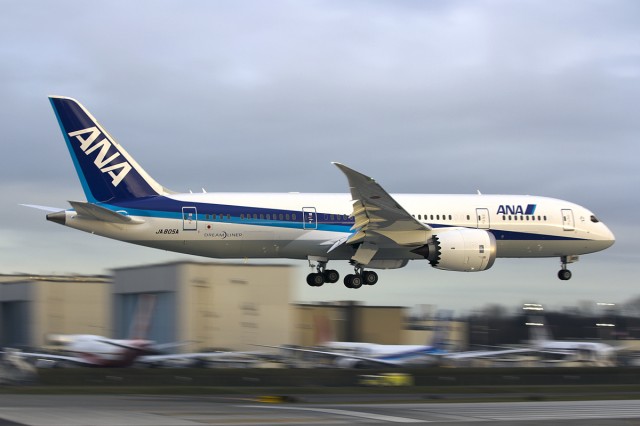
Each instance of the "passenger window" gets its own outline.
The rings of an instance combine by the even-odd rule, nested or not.
[[[294,212],[292,215],[292,220],[296,221],[294,220],[296,220],[296,215]]]
[[[290,219],[290,215],[288,212],[285,216],[287,221],[291,220]]]

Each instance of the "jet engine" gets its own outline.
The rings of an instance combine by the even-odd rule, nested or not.
[[[425,245],[412,251],[428,260],[433,267],[444,270],[468,272],[488,270],[495,261],[497,249],[495,237],[489,231],[478,229],[459,228],[445,231],[434,235],[428,239]]]

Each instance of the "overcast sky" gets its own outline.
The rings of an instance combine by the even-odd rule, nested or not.
[[[41,2],[0,0],[0,124],[4,152],[0,169],[0,273],[106,273],[112,268],[180,259],[204,260],[108,240],[46,222],[42,212],[18,206],[19,202],[67,208],[66,200],[85,199],[46,95],[68,95],[81,101],[155,179],[173,190],[347,192],[346,178],[329,162],[337,160],[373,177],[390,192],[535,194],[570,200],[593,210],[616,234],[616,245],[604,252],[587,255],[571,267],[574,277],[565,283],[556,279],[560,259],[526,260],[498,259],[490,271],[466,274],[435,270],[425,262],[414,262],[403,270],[381,271],[378,285],[353,291],[340,284],[309,289],[305,282],[306,262],[289,261],[300,275],[295,298],[300,301],[359,300],[369,304],[401,305],[430,304],[461,310],[493,303],[515,306],[526,301],[561,307],[585,300],[621,303],[640,294],[636,269],[640,260],[638,213],[640,178],[640,1],[181,1],[69,1]],[[344,261],[333,263],[343,276],[351,270]]]

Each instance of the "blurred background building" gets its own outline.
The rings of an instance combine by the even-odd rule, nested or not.
[[[50,276],[4,275],[0,277],[0,346],[26,347],[41,347],[46,345],[48,336],[52,334],[88,334],[107,335],[111,334],[111,322],[112,316],[110,298],[112,287],[111,277],[99,276]]]
[[[285,265],[270,265],[176,262],[171,263],[116,269],[113,276],[113,320],[115,337],[135,336],[140,325],[135,322],[145,297],[153,296],[153,315],[149,315],[148,325],[144,325],[146,338],[162,343],[169,342],[188,342],[182,351],[194,351],[204,349],[256,350],[254,345],[291,341],[293,314],[290,304],[292,297],[293,276],[292,267]]]
[[[314,346],[330,341],[338,341],[422,345],[433,344],[436,332],[446,326],[443,348],[453,351],[520,343],[529,339],[526,314],[517,306],[512,314],[504,307],[491,305],[481,311],[457,317],[432,305],[402,306],[368,306],[355,301],[296,303],[293,292],[299,284],[293,265],[249,264],[183,261],[115,269],[111,276],[54,276],[0,275],[0,347],[45,347],[48,336],[64,334],[92,334],[115,338],[146,338],[160,343],[187,342],[175,350],[182,352],[222,349],[237,351],[256,350],[256,345],[283,345]],[[586,340],[625,340],[624,346],[638,351],[640,345],[634,341],[640,337],[640,316],[623,315],[616,304],[595,304],[592,310],[545,311],[545,321],[555,339]]]

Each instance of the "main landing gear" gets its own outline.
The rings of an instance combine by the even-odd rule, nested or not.
[[[328,261],[324,260],[317,260],[316,268],[316,272],[308,274],[306,280],[309,285],[313,287],[319,287],[326,283],[336,283],[339,279],[339,273],[335,270],[329,269],[325,269]],[[309,263],[311,267],[313,267],[312,260],[313,259],[309,259]]]
[[[316,269],[316,272],[309,273],[306,278],[307,284],[313,287],[319,287],[326,283],[336,283],[340,277],[339,273],[335,270],[326,268],[328,260],[321,258],[310,257],[309,258],[309,266]],[[357,289],[364,285],[375,285],[378,281],[378,274],[373,271],[365,271],[362,266],[357,265],[354,269],[355,274],[349,274],[344,277],[344,285],[348,288]]]
[[[362,267],[355,267],[355,274],[349,274],[344,277],[344,285],[348,288],[357,289],[364,285],[372,285],[376,284],[378,280],[378,276],[376,272],[372,271],[364,271]]]
[[[572,272],[568,269],[567,268],[567,264],[570,263],[576,262],[579,258],[578,256],[562,256],[561,259],[561,269],[558,273],[558,277],[559,279],[564,281],[569,280],[572,276]]]

